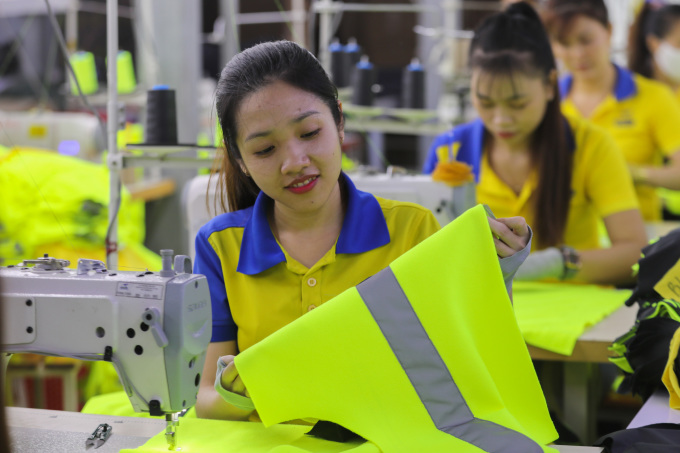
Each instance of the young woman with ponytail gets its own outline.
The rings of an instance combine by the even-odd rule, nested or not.
[[[318,61],[311,53],[293,42],[279,41],[259,44],[236,55],[224,68],[217,86],[216,106],[224,140],[222,167],[219,173],[222,207],[228,212],[214,218],[198,231],[194,272],[207,275],[211,297],[213,326],[196,405],[197,415],[208,418],[257,420],[257,413],[229,403],[222,398],[223,391],[245,395],[246,390],[233,364],[233,357],[280,328],[383,269],[399,256],[438,230],[440,226],[430,211],[418,205],[382,199],[358,190],[341,170],[341,145],[344,136],[342,111],[335,87]],[[509,257],[528,247],[531,232],[522,218],[489,220],[499,258]],[[510,280],[516,266],[505,277]]]
[[[476,30],[469,51],[472,102],[480,117],[434,139],[424,170],[428,174],[452,159],[470,164],[477,177],[477,202],[489,205],[499,216],[523,216],[534,231],[533,252],[520,268],[515,279],[569,279],[593,283],[620,284],[632,281],[631,266],[638,260],[641,247],[646,243],[644,227],[631,181],[622,155],[610,137],[604,131],[581,119],[566,117],[561,113],[555,62],[548,37],[535,10],[521,1],[511,5],[504,11],[485,20]],[[603,220],[612,245],[601,249],[598,231],[599,220]]]

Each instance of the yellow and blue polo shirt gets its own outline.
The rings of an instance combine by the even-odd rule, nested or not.
[[[244,350],[311,310],[383,269],[399,256],[441,228],[435,217],[428,209],[413,203],[386,200],[358,190],[347,176],[342,174],[340,182],[344,187],[346,210],[342,228],[335,245],[310,269],[291,257],[280,245],[273,234],[267,219],[267,211],[273,201],[261,192],[253,207],[217,216],[201,228],[196,238],[196,254],[194,272],[206,275],[209,283],[212,304],[213,330],[212,342],[237,340],[239,352]]]
[[[573,165],[571,185],[572,193],[563,243],[580,250],[596,249],[600,247],[598,228],[599,219],[625,210],[636,209],[638,205],[630,176],[623,157],[613,140],[605,131],[585,120],[566,116],[568,142],[573,154]],[[433,169],[439,159],[449,154],[471,166],[477,178],[477,202],[487,204],[497,217],[523,216],[530,226],[540,214],[535,212],[535,193],[538,183],[538,172],[534,169],[525,182],[521,192],[517,194],[499,178],[491,166],[483,145],[485,130],[483,122],[478,119],[457,127],[452,131],[441,135],[434,140],[424,170]],[[538,235],[533,244],[541,243]]]
[[[670,88],[661,83],[631,72],[624,68],[614,65],[617,73],[617,77],[613,92],[598,106],[588,119],[611,134],[629,164],[653,166],[662,165],[664,156],[669,156],[680,149],[680,106]],[[637,184],[635,186],[644,220],[653,221],[661,219],[661,204],[656,188],[649,185]],[[560,88],[563,112],[570,116],[583,117],[568,96],[573,82],[572,75],[567,75],[560,80]]]

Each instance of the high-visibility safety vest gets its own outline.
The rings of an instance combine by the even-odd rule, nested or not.
[[[295,419],[316,418],[337,423],[367,439],[383,452],[490,452],[531,453],[555,450],[545,446],[557,438],[529,353],[518,328],[506,289],[483,206],[476,206],[396,260],[387,268],[281,329],[237,356],[235,363],[263,422],[266,426]]]

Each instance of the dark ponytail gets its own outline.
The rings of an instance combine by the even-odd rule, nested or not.
[[[275,82],[280,81],[315,95],[328,106],[338,127],[342,126],[343,119],[338,103],[337,90],[316,58],[309,51],[290,41],[275,41],[262,43],[243,51],[232,58],[223,69],[216,90],[216,109],[223,136],[224,146],[217,158],[214,170],[219,172],[217,187],[218,195],[216,201],[224,211],[243,209],[253,205],[260,191],[259,187],[241,170],[241,155],[237,143],[237,114],[243,100],[263,87]]]
[[[560,109],[560,101],[556,78],[556,64],[548,37],[539,17],[533,8],[524,2],[511,4],[505,11],[487,18],[477,29],[471,44],[469,58],[471,69],[479,69],[494,75],[512,75],[515,71],[530,76],[542,76],[546,83],[550,83],[555,97],[549,101],[543,118],[533,135],[531,146],[531,160],[539,175],[538,185],[533,199],[535,230],[540,241],[537,245],[542,248],[562,244],[568,215],[572,169],[572,155],[566,140],[566,123]]]
[[[654,36],[660,39],[664,39],[671,31],[676,22],[680,19],[680,5],[674,4],[663,6],[659,8],[645,2],[641,10],[629,30],[628,61],[628,65],[629,69],[646,77],[653,78],[653,57],[647,43],[648,36]]]

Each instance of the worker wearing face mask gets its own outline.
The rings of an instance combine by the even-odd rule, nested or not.
[[[670,87],[680,102],[680,4],[667,4],[661,1],[645,1],[629,31],[628,62],[631,70],[646,77],[656,80]],[[664,207],[664,217],[671,218],[680,218],[680,192],[659,188],[658,192],[663,201]]]

